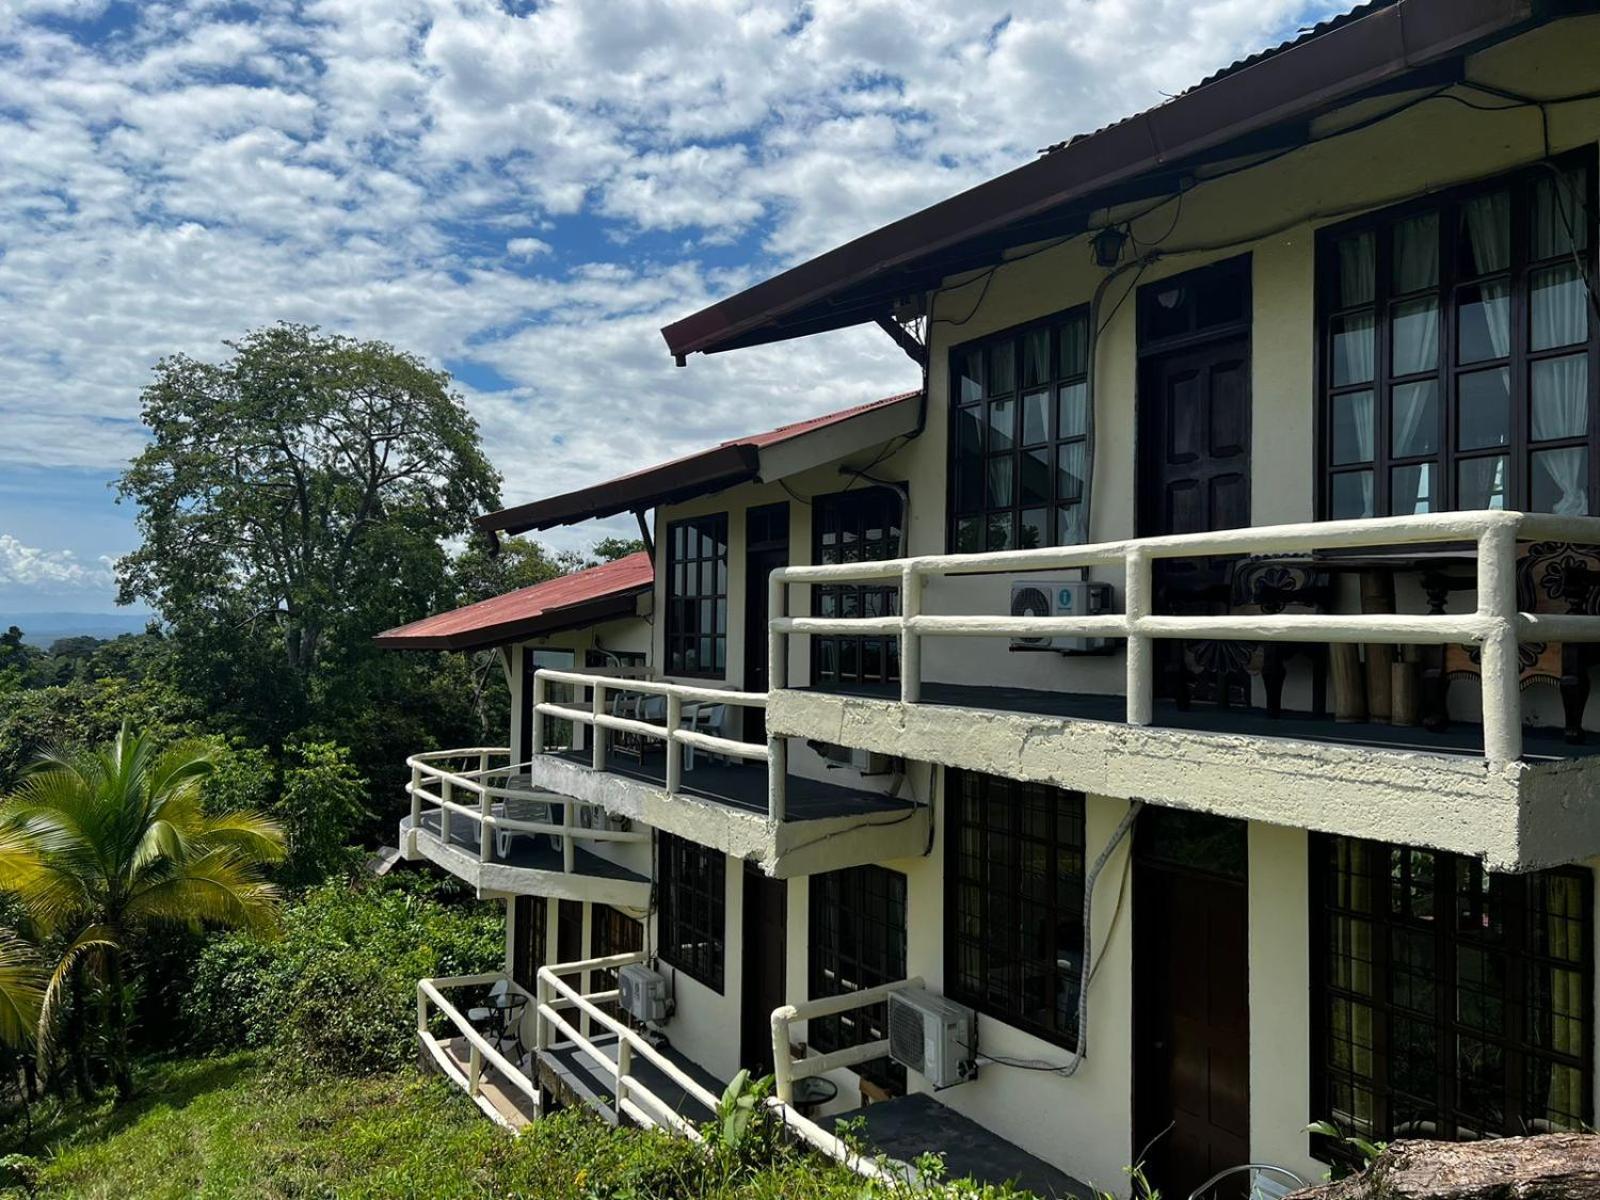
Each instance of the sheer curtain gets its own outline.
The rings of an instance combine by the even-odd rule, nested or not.
[[[1392,416],[1392,453],[1401,458],[1437,450],[1436,382],[1429,380],[1395,386],[1391,392]],[[1433,507],[1432,464],[1423,464],[1395,468],[1391,474],[1391,514],[1401,515],[1430,511]],[[1435,428],[1422,437],[1425,421],[1432,421]],[[1429,502],[1419,508],[1418,500],[1424,496]]]
[[[1532,435],[1535,441],[1581,436],[1587,432],[1588,365],[1585,355],[1542,361],[1533,365]],[[1589,508],[1587,489],[1587,456],[1583,447],[1564,447],[1537,452],[1532,456],[1537,471],[1542,472],[1554,486],[1554,500],[1549,510],[1562,515],[1587,515]]]
[[[1464,207],[1464,217],[1476,273],[1485,274],[1508,269],[1510,262],[1510,195],[1504,191],[1470,199]],[[1509,281],[1502,279],[1486,280],[1480,285],[1482,314],[1493,357],[1506,358],[1510,350],[1510,322]]]

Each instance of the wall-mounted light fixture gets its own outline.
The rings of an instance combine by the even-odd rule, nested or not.
[[[1103,269],[1110,269],[1116,267],[1120,261],[1123,248],[1127,240],[1127,233],[1121,228],[1110,226],[1096,233],[1092,242],[1094,257],[1097,266]]]

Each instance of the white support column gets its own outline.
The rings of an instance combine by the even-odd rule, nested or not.
[[[550,1025],[543,1011],[551,999],[551,987],[541,971],[536,976],[536,1003],[535,1050],[541,1056],[550,1048]]]
[[[478,1096],[480,1091],[483,1062],[482,1052],[476,1043],[472,1043],[470,1050],[468,1078],[468,1095],[474,1099]]]
[[[545,748],[544,731],[545,727],[544,716],[539,710],[546,701],[546,682],[536,669],[533,683],[532,698],[533,712],[531,716],[530,736],[531,746],[523,748],[524,760],[529,761],[543,753]]]
[[[1129,725],[1146,726],[1153,721],[1154,671],[1153,638],[1130,632],[1126,640],[1126,679],[1125,684],[1126,720]],[[1152,561],[1143,548],[1131,547],[1124,557],[1124,599],[1125,615],[1131,631],[1143,619],[1151,615]]]
[[[448,778],[441,777],[439,781],[440,790],[439,794],[443,802],[440,808],[440,838],[445,845],[449,845],[451,840],[451,811],[448,806],[453,800],[453,785]]]
[[[787,634],[772,630],[769,625],[768,636],[768,669],[769,691],[788,688],[788,667],[789,639]],[[788,588],[776,570],[768,576],[768,620],[787,616]]]
[[[787,748],[787,741],[781,736],[768,732],[767,743],[769,821],[775,825],[783,822],[786,818]]]
[[[592,769],[597,772],[603,772],[606,768],[605,731],[597,721],[590,726],[589,733],[592,740]],[[592,686],[592,712],[596,719],[605,715],[605,700],[606,688],[603,681],[596,679]]]
[[[624,1105],[627,1099],[627,1082],[631,1073],[633,1049],[631,1041],[625,1037],[618,1041],[618,1058],[617,1062],[618,1072],[616,1083],[615,1110],[619,1125],[622,1121]]]
[[[562,802],[562,839],[563,871],[569,875],[575,870],[574,810],[576,801],[566,797]]]
[[[901,616],[900,649],[901,699],[904,704],[919,703],[921,686],[921,637],[908,625],[912,619],[920,615],[924,576],[909,562],[903,569],[901,579]]]
[[[1517,525],[1508,522],[1486,529],[1478,538],[1478,589],[1479,615],[1486,620],[1488,628],[1481,646],[1483,728],[1485,758],[1494,765],[1518,761],[1522,752],[1522,730],[1515,571]]]
[[[411,826],[413,830],[419,828],[422,808],[422,800],[420,792],[421,784],[421,769],[419,765],[413,764],[411,772]]]
[[[796,1012],[793,1006],[786,1005],[774,1011],[771,1016],[771,1025],[774,1071],[774,1096],[786,1105],[793,1102],[792,1053],[790,1035],[790,1023]]]
[[[668,693],[666,707],[666,736],[665,743],[666,765],[666,790],[669,795],[676,795],[681,787],[683,759],[683,747],[675,735],[682,723],[682,698],[676,693]]]
[[[480,775],[479,784],[480,789],[479,820],[479,858],[481,863],[489,863],[492,859],[491,849],[494,836],[494,830],[491,795],[488,786]]]

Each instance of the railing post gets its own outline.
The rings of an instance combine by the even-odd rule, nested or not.
[[[769,820],[774,825],[781,824],[786,818],[787,746],[786,738],[769,731],[767,737],[768,792]]]
[[[1517,761],[1522,754],[1522,731],[1515,571],[1517,523],[1496,521],[1479,533],[1477,585],[1480,615],[1488,625],[1481,647],[1483,729],[1485,758],[1494,765]]]
[[[481,864],[492,861],[491,849],[494,832],[494,820],[491,808],[491,796],[489,786],[481,774],[477,781],[480,797],[479,814],[479,856]]]
[[[666,715],[666,790],[668,795],[676,795],[680,789],[682,773],[682,745],[675,736],[681,726],[682,718],[682,699],[676,692],[669,692],[667,696]]]
[[[565,873],[570,874],[575,870],[574,814],[575,800],[565,797],[562,804],[562,824],[563,832],[562,841],[563,869]]]
[[[590,734],[592,742],[592,769],[597,772],[604,772],[606,764],[605,731],[598,721],[605,713],[605,696],[606,690],[604,682],[597,678],[592,685],[592,713],[596,719],[590,726]]]
[[[627,1038],[620,1038],[618,1042],[617,1076],[615,1098],[615,1110],[619,1125],[623,1117],[623,1108],[626,1097],[626,1083],[631,1072],[632,1058],[632,1044]]]
[[[421,808],[422,802],[420,788],[422,775],[420,764],[413,762],[411,773],[411,826],[413,830],[420,827]]]
[[[544,753],[544,715],[538,710],[546,701],[546,682],[541,673],[536,669],[533,683],[532,698],[533,712],[531,716],[530,735],[531,746],[522,747],[524,761],[531,761],[535,757]]]
[[[792,1050],[790,1042],[789,1025],[795,1010],[791,1005],[775,1009],[771,1017],[771,1029],[774,1072],[774,1093],[778,1100],[787,1105],[793,1102]]]
[[[426,1033],[427,1027],[429,1002],[421,980],[417,986],[417,1028],[419,1036],[419,1053],[422,1047],[421,1036]]]
[[[536,977],[536,1001],[535,1050],[541,1056],[548,1050],[550,1045],[549,1026],[545,1011],[550,1001],[550,990],[548,982],[541,971]]]
[[[483,1062],[483,1055],[476,1043],[472,1043],[470,1048],[468,1083],[468,1093],[470,1097],[476,1098],[480,1091]]]
[[[769,623],[768,638],[768,669],[769,691],[787,688],[789,639],[788,634],[772,629]],[[768,607],[769,621],[787,616],[788,587],[777,570],[768,575]]]
[[[443,844],[448,845],[451,840],[451,811],[448,806],[453,800],[453,785],[448,778],[441,776],[439,780],[441,801],[440,814],[440,837]]]
[[[921,612],[923,577],[913,563],[908,563],[902,570],[901,585],[900,666],[902,703],[913,704],[920,700],[921,669],[921,638],[909,625]]]
[[[1124,556],[1124,609],[1129,631],[1126,641],[1126,675],[1125,686],[1126,720],[1129,725],[1144,726],[1152,723],[1154,687],[1153,639],[1135,632],[1140,622],[1151,614],[1152,562],[1148,552],[1139,547],[1129,547]]]

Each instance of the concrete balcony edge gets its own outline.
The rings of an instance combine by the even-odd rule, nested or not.
[[[474,888],[480,898],[496,895],[531,895],[561,900],[586,901],[636,909],[648,909],[652,885],[648,882],[614,878],[577,871],[570,873],[483,862],[475,855],[443,841],[429,829],[413,827],[409,815],[400,822],[400,844],[407,861],[426,860],[443,869]]]

